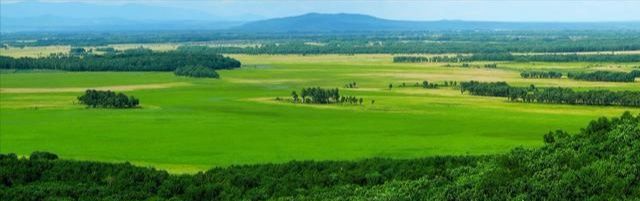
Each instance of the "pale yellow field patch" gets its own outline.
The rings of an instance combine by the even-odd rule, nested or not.
[[[295,82],[301,82],[310,81],[310,79],[252,79],[232,78],[226,78],[223,80],[233,83],[253,84],[266,84],[264,83],[273,84],[290,83]]]
[[[113,86],[91,87],[73,87],[51,88],[0,88],[0,93],[63,93],[82,92],[88,89],[104,90],[121,91],[128,91],[148,89],[159,89],[175,87],[188,86],[193,84],[185,82],[174,82],[172,83],[151,84],[133,85],[123,85]]]
[[[70,46],[44,46],[30,47],[10,47],[6,49],[0,47],[0,56],[7,56],[16,58],[23,57],[45,57],[55,53],[68,53],[70,49]]]

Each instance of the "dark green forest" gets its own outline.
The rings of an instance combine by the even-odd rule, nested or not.
[[[634,82],[636,77],[640,77],[640,70],[634,70],[628,73],[622,72],[601,71],[589,72],[576,72],[568,73],[568,78],[577,80],[596,81],[620,82]]]
[[[176,68],[186,66],[202,66],[214,69],[231,69],[240,67],[241,63],[233,58],[225,57],[219,54],[206,51],[192,51],[188,52],[178,51],[156,52],[149,49],[139,48],[113,52],[108,52],[102,55],[89,53],[81,50],[72,48],[71,54],[54,54],[46,57],[38,58],[16,58],[0,56],[0,69],[46,69],[76,71],[174,71]]]
[[[509,153],[481,156],[438,156],[407,160],[378,158],[354,161],[296,161],[280,164],[242,165],[213,169],[192,175],[173,175],[161,170],[133,166],[128,163],[103,163],[58,159],[57,155],[45,152],[35,152],[29,157],[19,157],[14,154],[0,154],[0,200],[17,200],[185,200],[195,201],[202,200],[632,200],[640,198],[640,117],[628,112],[619,117],[610,119],[603,117],[591,122],[577,134],[560,131],[549,132],[540,140],[545,143],[539,148],[514,148]]]
[[[202,66],[184,66],[182,67],[178,67],[174,72],[175,75],[180,76],[184,76],[200,78],[219,78],[219,74],[214,70],[211,68],[206,67]]]
[[[519,101],[529,103],[548,103],[561,104],[584,105],[616,105],[623,106],[640,107],[640,92],[636,91],[621,91],[599,90],[577,91],[570,88],[556,87],[538,88],[533,85],[526,87],[514,87],[509,85],[505,82],[486,82],[471,81],[460,83],[460,87],[461,93],[469,92],[471,95],[484,96],[507,97],[510,101]]]

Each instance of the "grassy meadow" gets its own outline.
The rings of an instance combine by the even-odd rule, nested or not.
[[[244,63],[241,69],[220,71],[221,80],[176,77],[170,72],[71,72],[49,71],[3,71],[0,75],[0,151],[27,154],[35,150],[52,151],[65,158],[116,162],[129,161],[135,164],[152,166],[174,172],[193,172],[207,169],[213,166],[227,166],[236,164],[275,163],[293,160],[349,160],[374,157],[409,158],[437,155],[484,154],[504,152],[516,146],[532,147],[540,145],[544,134],[552,130],[561,129],[574,132],[591,120],[601,116],[619,116],[625,109],[639,114],[640,109],[634,108],[515,103],[500,98],[463,95],[456,88],[425,89],[417,87],[399,87],[403,82],[410,86],[425,79],[431,82],[480,80],[484,81],[506,81],[512,85],[560,86],[584,89],[603,88],[615,90],[640,90],[640,83],[585,82],[566,79],[523,79],[519,77],[520,70],[541,69],[568,71],[616,70],[627,71],[639,63],[608,64],[568,63],[498,63],[498,69],[447,67],[442,64],[393,64],[392,55],[373,54],[369,55],[229,55]],[[291,91],[312,86],[332,88],[339,87],[342,95],[353,95],[365,98],[364,105],[306,105],[275,101],[276,96],[289,98]],[[140,99],[142,108],[129,110],[107,109],[86,109],[74,101],[87,87],[123,91]],[[345,89],[341,87],[352,81],[358,82],[359,88]],[[395,86],[388,90],[390,82]]]

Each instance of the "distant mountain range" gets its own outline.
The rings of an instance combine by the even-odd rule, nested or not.
[[[37,31],[139,31],[162,30],[217,30],[233,32],[340,32],[359,31],[417,31],[466,30],[618,30],[623,29],[640,30],[640,22],[509,22],[465,21],[452,20],[430,21],[408,21],[383,19],[367,15],[357,14],[331,14],[311,13],[297,16],[260,20],[256,21],[251,19],[261,19],[257,16],[231,17],[220,17],[197,11],[132,4],[122,5],[103,5],[76,3],[48,3],[27,1],[19,3],[2,4],[0,12],[0,32]]]
[[[579,30],[583,29],[587,30],[618,29],[629,29],[640,30],[640,22],[500,22],[478,21],[443,20],[439,21],[406,21],[382,19],[367,15],[355,14],[330,14],[310,13],[303,15],[290,17],[271,19],[249,22],[241,26],[232,29],[236,30],[262,32],[312,32],[335,31],[411,31],[430,30],[434,31],[443,30],[566,30]]]

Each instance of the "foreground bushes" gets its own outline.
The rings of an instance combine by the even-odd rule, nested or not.
[[[640,127],[640,116],[634,116],[627,112],[617,119],[600,118],[590,123],[574,136],[562,131],[550,132],[544,136],[544,146],[534,149],[516,148],[507,153],[488,156],[444,156],[405,160],[371,159],[356,161],[292,162],[281,164],[245,165],[213,169],[193,175],[171,175],[164,171],[133,166],[127,163],[116,164],[62,160],[51,154],[34,153],[30,159],[19,158],[14,154],[0,155],[0,200],[191,200],[393,200],[632,200],[640,197]]]
[[[104,108],[131,108],[139,106],[139,100],[132,96],[128,96],[122,93],[117,93],[110,91],[105,91],[95,90],[89,89],[91,90],[86,90],[84,94],[78,97],[77,98],[80,103],[89,106],[87,107],[95,108],[99,107]]]

